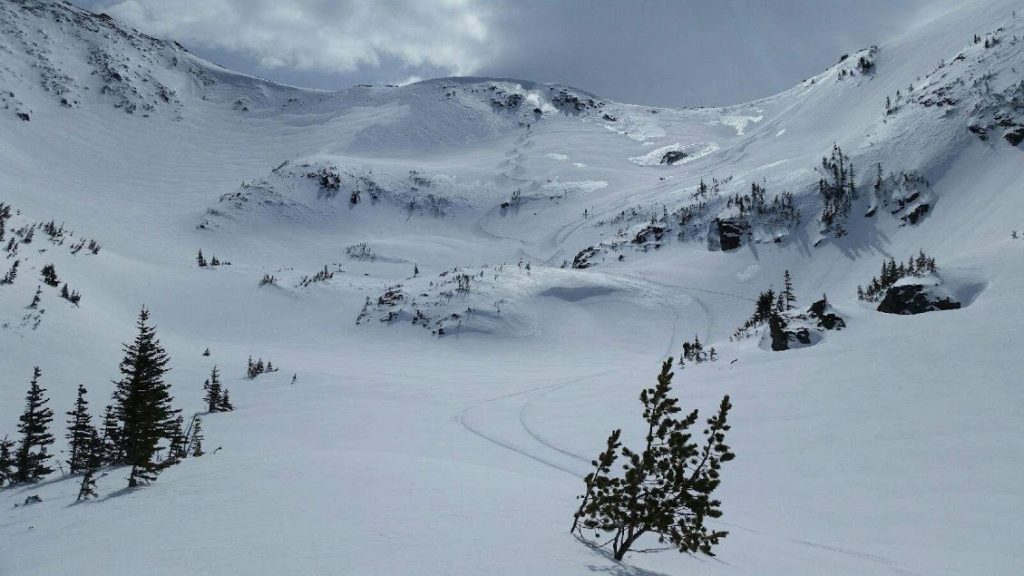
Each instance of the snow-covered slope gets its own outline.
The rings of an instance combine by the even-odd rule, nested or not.
[[[32,367],[39,365],[56,413],[70,409],[78,383],[87,386],[95,414],[106,403],[139,307],[147,305],[171,357],[173,393],[186,414],[202,409],[202,383],[215,363],[223,372],[237,410],[205,419],[208,454],[169,469],[152,486],[125,492],[125,470],[109,470],[99,482],[101,500],[73,505],[79,481],[54,474],[46,483],[0,490],[0,574],[591,574],[1015,574],[1024,571],[1018,548],[1023,500],[1022,358],[1013,352],[1024,317],[1024,241],[1010,238],[1024,227],[1024,151],[1015,136],[1024,124],[1024,14],[1013,0],[972,1],[890,43],[858,51],[783,94],[745,105],[716,109],[659,109],[611,102],[574,88],[506,79],[464,78],[323,92],[286,87],[226,71],[183,50],[62,2],[9,0],[0,5],[0,202],[10,205],[0,276],[19,261],[15,283],[0,286],[0,433],[13,435]],[[713,560],[664,552],[632,555],[619,565],[567,533],[583,477],[611,429],[621,427],[628,442],[641,436],[638,393],[694,334],[717,349],[719,361],[686,365],[675,378],[684,405],[710,410],[725,392],[735,404],[730,443],[738,457],[724,471],[722,528],[730,531]],[[798,349],[772,353],[759,335],[731,340],[762,290],[781,287],[783,270],[790,270],[802,310],[825,294],[847,326]],[[882,314],[856,296],[889,257],[904,261],[921,249],[937,260],[937,277],[960,297],[963,308],[910,316]],[[856,196],[837,200],[841,213],[825,224],[819,187],[835,144],[852,165]],[[41,305],[30,310],[44,264],[82,296],[77,307],[43,284]],[[250,381],[241,378],[248,356],[272,359],[281,370]],[[197,249],[232,264],[198,269]],[[31,494],[43,502],[16,508]]]

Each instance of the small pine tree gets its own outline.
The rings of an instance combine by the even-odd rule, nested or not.
[[[785,302],[785,309],[786,311],[794,309],[796,300],[795,293],[793,289],[792,278],[787,268],[784,273],[784,288],[781,294]]]
[[[183,429],[183,417],[178,413],[172,426],[167,457],[164,463],[164,467],[172,465],[187,457],[187,440],[186,435]]]
[[[20,483],[33,482],[54,471],[46,464],[50,457],[47,451],[48,446],[53,445],[54,439],[49,429],[53,416],[52,410],[46,406],[49,400],[45,395],[46,390],[39,385],[40,369],[35,367],[29,389],[26,395],[26,404],[24,412],[20,417],[18,429],[21,436],[21,440],[16,459],[16,481]]]
[[[156,459],[161,441],[171,439],[175,418],[180,411],[173,409],[169,385],[163,381],[163,376],[168,370],[169,358],[157,338],[155,328],[149,325],[149,312],[143,307],[137,321],[137,335],[133,343],[124,346],[125,354],[120,367],[122,378],[116,385],[114,396],[116,416],[120,424],[119,448],[124,455],[124,463],[132,467],[129,479],[129,488],[154,481],[162,466]]]
[[[204,438],[202,430],[202,420],[198,415],[194,417],[191,427],[191,435],[189,442],[190,455],[194,457],[200,457],[204,455],[202,444]]]
[[[760,294],[756,302],[755,314],[753,318],[758,322],[763,322],[768,320],[771,315],[774,308],[776,298],[773,290],[770,289]]]
[[[30,309],[37,309],[39,304],[41,301],[41,297],[42,293],[41,286],[37,286],[37,289],[29,306]]]
[[[68,416],[66,437],[70,447],[70,456],[68,462],[70,474],[74,474],[86,470],[93,455],[93,443],[97,434],[92,424],[91,417],[88,411],[88,403],[85,397],[87,390],[83,385],[78,385],[77,396],[74,409],[66,414]]]
[[[108,405],[105,410],[103,422],[103,434],[101,438],[102,450],[102,459],[104,463],[112,464],[121,463],[123,460],[123,455],[120,449],[121,444],[120,439],[120,429],[115,410],[114,405]]]
[[[104,449],[103,442],[96,430],[93,429],[87,447],[87,455],[84,460],[85,466],[83,470],[84,472],[76,502],[80,502],[86,500],[98,497],[96,485],[96,475],[103,462],[103,457]]]
[[[13,284],[15,280],[17,275],[17,271],[20,264],[20,260],[15,260],[11,267],[2,279],[0,279],[0,285],[8,285]]]
[[[75,502],[80,502],[96,498],[98,497],[95,475],[97,471],[95,468],[90,468],[85,470],[80,485],[80,489]]]
[[[60,282],[55,271],[55,266],[51,263],[43,266],[41,270],[41,275],[43,282],[52,287],[57,287]]]
[[[217,411],[222,412],[226,412],[233,411],[233,405],[230,400],[229,395],[229,391],[224,388],[220,403]]]
[[[15,466],[14,453],[15,443],[6,436],[0,441],[0,488],[15,482],[14,467]]]
[[[201,250],[201,248],[198,252],[196,259],[198,267],[205,267],[207,266],[207,262]]]
[[[219,372],[215,365],[211,372],[210,378],[204,384],[204,389],[206,392],[204,399],[206,403],[208,412],[217,412],[222,403],[222,386],[220,381]]]
[[[784,330],[786,326],[785,322],[779,314],[773,312],[768,319],[769,333],[771,340],[771,346],[773,351],[782,351],[789,349],[788,335]]]

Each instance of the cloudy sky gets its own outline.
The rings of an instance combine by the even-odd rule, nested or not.
[[[835,62],[841,54],[889,39],[904,30],[938,14],[954,0],[282,0],[72,0],[93,11],[106,12],[153,36],[177,40],[195,53],[231,69],[298,86],[336,90],[360,83],[401,83],[423,78],[456,75],[499,76],[569,84],[618,101],[665,106],[721,105],[741,102],[779,92]]]

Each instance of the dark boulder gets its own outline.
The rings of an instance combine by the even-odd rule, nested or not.
[[[918,205],[906,213],[901,219],[913,225],[917,224],[928,212],[930,207],[926,202]]]
[[[660,162],[662,164],[671,165],[684,159],[688,156],[685,152],[676,150],[672,150],[665,153],[662,158]]]
[[[724,219],[716,219],[716,224],[719,236],[719,242],[720,248],[724,251],[734,250],[738,248],[742,245],[744,240],[750,233],[750,226],[746,219],[740,218],[726,218]]]
[[[934,291],[934,287],[917,284],[908,284],[889,288],[877,309],[878,311],[891,314],[910,315],[934,311],[958,309],[963,305],[950,296]]]
[[[658,224],[649,224],[640,230],[633,238],[632,243],[642,245],[651,242],[660,243],[665,233],[665,227]]]
[[[842,317],[833,312],[827,300],[824,298],[813,303],[808,310],[808,315],[817,320],[818,325],[827,330],[839,330],[846,327],[845,322]]]
[[[1017,127],[1004,133],[1004,137],[1011,145],[1016,146],[1020,144],[1024,139],[1024,126],[1017,126]]]
[[[594,265],[590,260],[599,253],[598,249],[592,246],[590,246],[580,251],[575,257],[572,264],[572,269],[585,269]]]

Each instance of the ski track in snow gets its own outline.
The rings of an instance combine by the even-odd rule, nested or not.
[[[512,451],[541,464],[579,478],[584,477],[580,473],[565,466],[538,455],[526,449],[515,445],[492,434],[488,434],[478,427],[471,424],[469,417],[471,413],[494,403],[542,391],[552,392],[574,384],[612,373],[623,371],[623,369],[610,369],[558,383],[539,386],[491,398],[464,408],[455,417],[456,421],[469,432],[499,447]],[[590,462],[586,458],[566,451],[548,443],[540,438],[535,438],[542,447],[550,449],[584,462]],[[534,437],[519,418],[519,422],[531,437]]]

